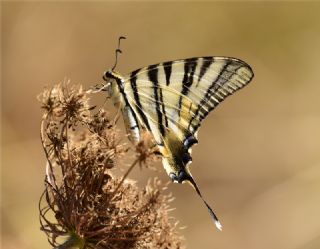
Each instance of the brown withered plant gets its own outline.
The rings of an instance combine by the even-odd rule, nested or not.
[[[135,165],[146,166],[152,164],[156,157],[156,150],[150,139],[145,137],[135,146],[135,158],[128,156],[129,146],[122,143],[114,121],[109,118],[105,110],[90,106],[89,101],[90,91],[84,91],[81,86],[72,85],[68,82],[64,82],[44,91],[39,97],[44,112],[41,124],[41,140],[47,161],[45,179],[45,190],[39,202],[41,230],[45,232],[51,246],[57,249],[75,248],[84,249],[89,248],[93,249],[150,248],[181,248],[181,238],[176,231],[176,225],[168,214],[168,204],[172,197],[163,193],[165,186],[156,179],[150,180],[145,189],[139,190],[135,182],[126,178]],[[116,167],[122,167],[119,162],[119,157],[124,161],[132,160],[123,176],[117,177],[111,171]]]

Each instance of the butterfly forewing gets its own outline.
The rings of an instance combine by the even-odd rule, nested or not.
[[[154,136],[157,143],[162,144],[167,132],[172,131],[182,143],[190,136],[194,136],[201,124],[201,122],[208,114],[212,110],[227,97],[244,86],[249,83],[253,76],[251,68],[244,62],[237,59],[225,57],[200,57],[161,63],[149,66],[135,71],[126,77],[124,87],[129,100],[138,115],[139,119],[143,126],[150,130]]]

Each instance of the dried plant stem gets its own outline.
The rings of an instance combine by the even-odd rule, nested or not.
[[[131,165],[123,176],[121,180],[114,191],[113,192],[110,199],[112,200],[113,198],[116,194],[123,183],[133,169],[137,164],[139,162],[139,158],[137,158]]]
[[[44,131],[45,133],[44,125],[45,121],[47,118],[47,113],[45,113],[41,121],[40,128],[40,136],[41,142],[44,152],[46,156],[46,158],[49,158],[49,154],[46,148],[47,148],[46,144],[45,143],[45,136]],[[49,165],[50,170],[50,175],[46,175],[46,176],[49,180],[50,184],[52,184],[51,177],[53,181],[53,184],[56,184],[56,179],[54,174],[52,174],[53,170],[53,168],[50,160],[47,160],[47,165]],[[46,173],[49,173],[47,170],[46,171]],[[57,188],[57,186],[53,186],[56,188]]]

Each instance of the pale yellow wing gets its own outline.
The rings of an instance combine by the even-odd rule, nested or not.
[[[186,140],[190,137],[196,138],[196,133],[205,117],[228,96],[248,84],[253,77],[253,73],[249,65],[239,59],[224,57],[199,57],[156,64],[148,67],[136,70],[126,77],[124,86],[126,95],[130,103],[133,107],[142,125],[152,132],[158,144],[162,144],[166,133],[173,132],[182,143],[186,143]]]

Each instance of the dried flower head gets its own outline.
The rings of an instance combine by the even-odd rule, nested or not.
[[[89,105],[88,93],[81,88],[65,82],[45,91],[39,96],[44,112],[41,128],[41,140],[47,160],[45,182],[45,190],[39,203],[41,230],[47,234],[48,240],[53,247],[62,249],[71,248],[93,248],[97,249],[108,248],[181,248],[181,238],[175,231],[176,226],[168,215],[168,204],[171,199],[170,195],[163,195],[164,185],[157,179],[151,180],[143,190],[139,190],[135,182],[126,178],[136,164],[144,165],[154,160],[156,150],[150,139],[144,138],[136,147],[136,158],[123,176],[119,178],[113,175],[112,168],[119,167],[117,158],[126,156],[128,147],[120,141],[118,132],[113,121],[109,119],[107,113],[102,109],[93,114],[94,108]]]
[[[143,131],[141,135],[141,140],[137,143],[136,148],[136,152],[138,156],[140,168],[141,167],[143,166],[151,168],[151,163],[157,160],[158,159],[158,155],[160,155],[158,148],[155,143],[154,139],[153,138],[149,132]]]

